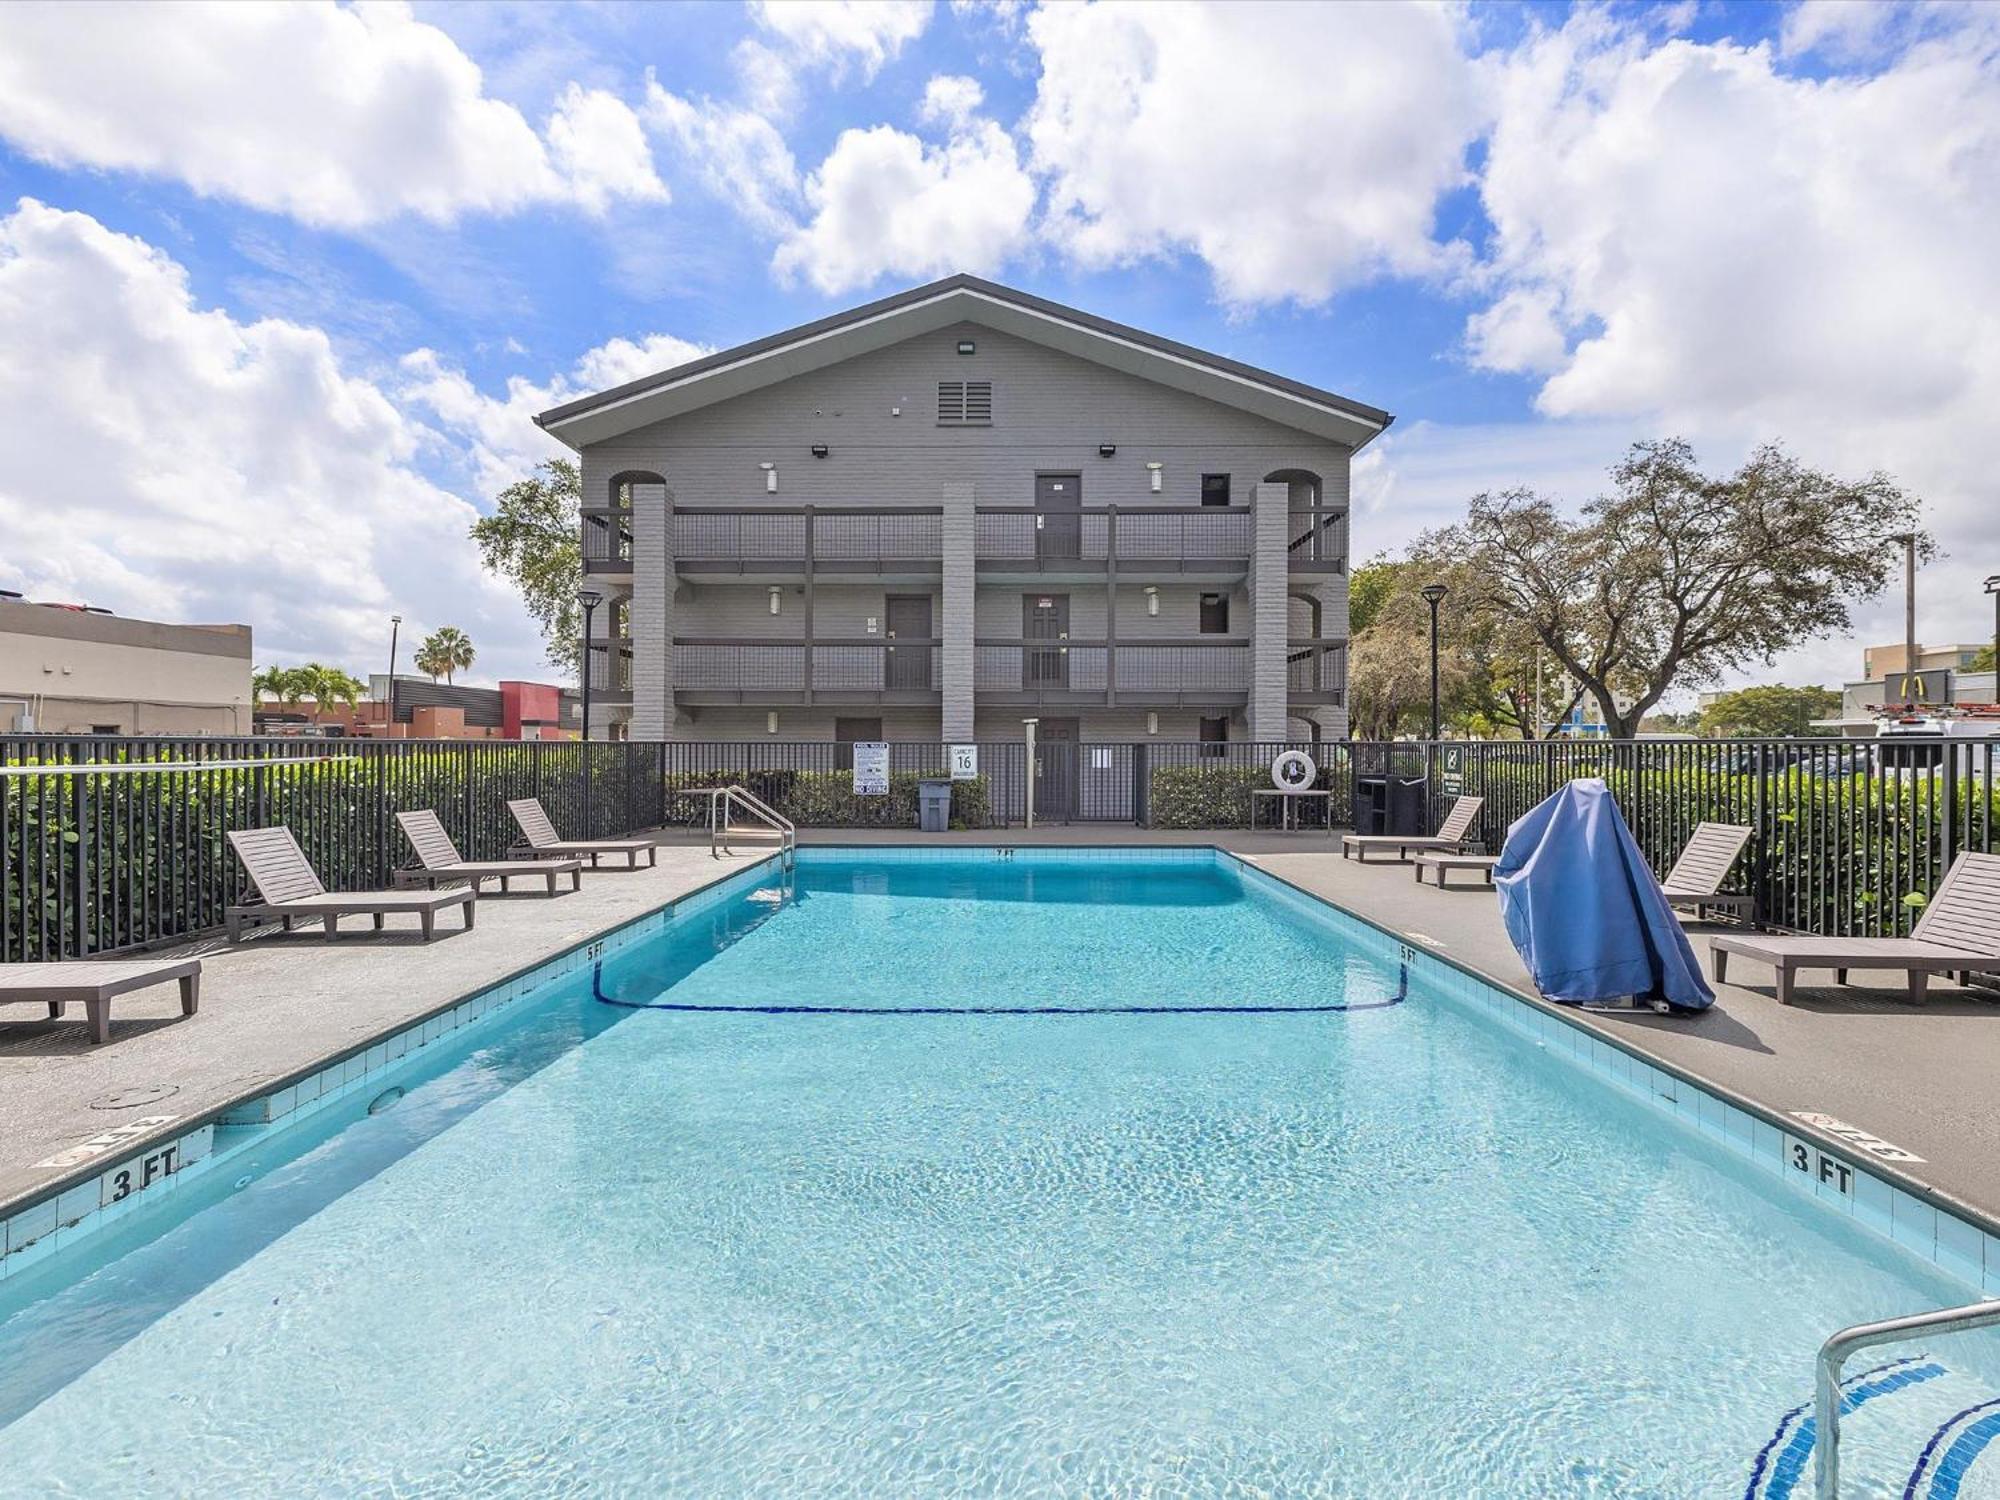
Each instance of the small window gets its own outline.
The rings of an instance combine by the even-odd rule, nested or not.
[[[993,406],[992,382],[988,381],[940,381],[938,385],[938,423],[954,425],[988,425],[992,422]]]
[[[1204,474],[1201,478],[1201,505],[1206,506],[1227,506],[1231,503],[1230,474]]]
[[[1229,629],[1228,610],[1228,595],[1220,593],[1204,593],[1200,597],[1199,631],[1203,634],[1227,634]]]
[[[1199,739],[1204,746],[1216,746],[1202,752],[1204,756],[1219,757],[1227,753],[1219,747],[1228,740],[1228,720],[1226,716],[1204,717],[1199,720]]]

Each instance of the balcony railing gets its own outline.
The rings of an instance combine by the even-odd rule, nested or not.
[[[632,655],[629,643],[622,640],[610,640],[599,638],[586,643],[585,659],[590,688],[594,701],[605,703],[629,702],[632,691]]]
[[[1289,642],[1287,662],[1287,696],[1293,702],[1338,705],[1343,703],[1346,683],[1346,641],[1295,639]]]
[[[674,553],[677,566],[749,572],[767,568],[801,572],[809,566],[832,571],[877,570],[894,565],[937,567],[942,551],[942,508],[934,507],[689,507],[674,511]]]
[[[1296,509],[1289,513],[1288,566],[1295,571],[1344,572],[1347,566],[1348,514],[1346,509]]]
[[[742,638],[679,638],[675,639],[675,693],[724,702],[805,701],[809,695],[833,701],[843,694],[922,703],[938,696],[942,681],[941,640],[931,638],[888,641],[878,638],[819,638],[812,641],[771,642]]]
[[[1158,506],[1154,507],[1112,507],[1074,512],[1037,511],[1034,507],[979,507],[975,524],[975,553],[979,562],[998,568],[1051,569],[1104,566],[1114,556],[1121,567],[1162,567],[1192,571],[1240,570],[1251,556],[1253,537],[1252,511],[1247,507]]]
[[[974,692],[995,702],[1106,702],[1112,697],[1137,706],[1224,702],[1247,698],[1250,678],[1250,643],[1232,638],[1113,644],[1101,641],[982,638],[975,643]]]
[[[581,550],[584,571],[592,573],[627,573],[631,572],[632,542],[629,512],[616,508],[586,508],[582,513]]]

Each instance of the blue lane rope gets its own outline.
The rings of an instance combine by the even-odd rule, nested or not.
[[[1994,1412],[1971,1426],[1952,1443],[1933,1476],[1930,1491],[1931,1500],[1955,1500],[1965,1473],[2000,1431],[2000,1412]],[[1959,1412],[1940,1425],[1924,1447],[1904,1489],[1904,1500],[1914,1500],[1935,1452],[1948,1433],[1967,1418],[2000,1406],[2000,1397],[1973,1405]]]
[[[592,965],[593,998],[614,1007],[694,1013],[867,1016],[937,1016],[950,1015],[995,1016],[1013,1015],[1068,1016],[1205,1014],[1210,1015],[1261,1015],[1340,1013],[1389,1008],[1408,998],[1409,975],[1407,962],[1399,965],[1398,992],[1381,1000],[1310,1005],[1269,1005],[975,1006],[921,1006],[867,1007],[857,1006],[714,1004],[624,1000],[603,993],[601,960]]]

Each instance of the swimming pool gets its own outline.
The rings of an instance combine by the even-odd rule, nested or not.
[[[85,1494],[430,1493],[1704,1496],[1807,1493],[1799,1417],[1817,1343],[1836,1326],[1970,1299],[1971,1288],[1511,1024],[1434,960],[1214,852],[806,851],[789,879],[768,866],[680,909],[653,937],[576,963],[530,998],[404,1069],[400,1098],[369,1090],[262,1140],[150,1216],[121,1221],[87,1252],[0,1281],[0,1472],[7,1488]],[[1846,1470],[1855,1494],[1992,1494],[1969,1418],[1943,1425],[1999,1391],[1976,1336],[1888,1352],[1851,1386]]]

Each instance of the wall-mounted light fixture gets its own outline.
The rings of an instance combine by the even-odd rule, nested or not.
[[[767,711],[766,722],[767,733],[776,734],[779,730],[779,716],[776,710]]]
[[[767,493],[776,493],[778,489],[778,475],[775,463],[767,461],[760,463],[759,467],[764,471],[765,481],[765,489]]]
[[[779,615],[781,611],[781,597],[782,591],[780,587],[775,585],[768,588],[769,613],[774,616]]]
[[[973,355],[976,351],[976,343],[970,339],[962,339],[957,342],[957,353],[962,356]]]
[[[1146,727],[1148,735],[1154,735],[1158,734],[1159,720],[1158,713],[1149,711],[1146,720]]]
[[[1114,443],[1105,442],[1099,444],[1097,451],[1101,457],[1109,458],[1115,455],[1117,450]]]
[[[1146,586],[1144,590],[1148,615],[1156,617],[1159,613],[1159,591],[1157,586]]]
[[[1154,494],[1162,491],[1163,465],[1160,461],[1150,461],[1145,466],[1149,473],[1149,488]]]
[[[815,459],[823,459],[827,457],[829,452],[828,445],[821,443],[811,445],[810,452]]]

